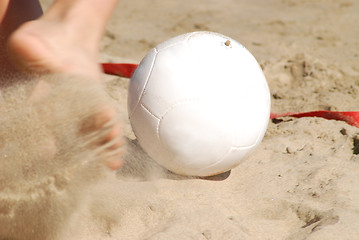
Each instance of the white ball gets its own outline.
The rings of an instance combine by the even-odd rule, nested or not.
[[[137,68],[131,79],[129,88],[128,105],[129,116],[132,128],[142,148],[158,163],[171,171],[181,175],[208,176],[224,172],[236,166],[258,146],[264,136],[268,123],[270,111],[270,95],[267,83],[260,66],[248,50],[231,38],[212,32],[194,32],[181,35],[166,41],[160,44],[146,55]]]

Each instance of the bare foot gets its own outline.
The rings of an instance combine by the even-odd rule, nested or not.
[[[90,39],[86,39],[87,36],[72,32],[79,30],[61,21],[50,20],[44,17],[37,20],[28,22],[24,24],[10,36],[8,43],[11,58],[15,64],[22,70],[29,73],[64,73],[84,75],[99,80],[101,71],[97,59],[97,52],[96,45]]]
[[[99,0],[91,0],[91,2],[83,1],[56,1],[45,14],[36,20],[27,22],[22,25],[10,35],[8,42],[9,55],[15,64],[22,70],[29,73],[57,73],[79,75],[84,76],[93,80],[95,84],[100,81],[101,69],[98,63],[98,46],[107,21],[117,1],[118,0],[112,0],[105,4]],[[121,133],[121,126],[115,120],[115,110],[109,106],[100,106],[96,114],[88,119],[84,119],[84,127],[81,128],[81,134],[88,135],[104,128],[106,128],[107,133],[97,140],[97,144],[102,146],[111,152],[123,144],[118,140]],[[40,81],[38,85],[35,89],[30,99],[35,102],[45,98],[48,91],[51,92],[51,87]],[[117,160],[109,160],[107,164],[112,170],[121,166],[121,162]]]
[[[113,120],[116,119],[116,114],[114,110],[110,108],[105,108],[101,107],[98,113],[91,116],[87,119],[84,119],[82,126],[80,128],[80,134],[85,136],[99,130],[105,133],[96,138],[92,144],[97,148],[102,148],[102,151],[109,153],[105,154],[106,158],[106,162],[105,163],[110,169],[114,170],[120,168],[123,164],[122,158],[123,152],[123,148],[121,148],[124,144],[122,137],[122,126],[117,122]]]
[[[105,165],[112,170],[120,168],[123,164],[122,158],[123,152],[123,147],[124,143],[122,137],[122,129],[121,124],[117,121],[115,110],[109,106],[100,104],[94,114],[84,119],[82,119],[79,128],[79,134],[84,138],[90,139],[90,147],[99,152],[104,160]],[[29,101],[34,104],[40,104],[47,101],[53,90],[50,84],[44,80],[40,80],[33,89],[29,97]],[[43,146],[43,152],[46,153],[47,159],[51,159],[56,153],[56,144],[54,139],[49,139],[49,146]],[[52,109],[46,111],[41,113],[44,123],[53,121],[54,112],[51,111]]]

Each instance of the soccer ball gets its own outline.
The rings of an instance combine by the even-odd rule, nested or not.
[[[130,123],[140,145],[155,161],[172,172],[183,175],[198,176],[206,176],[215,175],[231,169],[239,164],[244,158],[252,153],[262,140],[267,127],[270,111],[270,95],[267,83],[260,66],[250,52],[235,40],[217,33],[209,32],[194,32],[181,35],[161,43],[147,54],[141,62],[130,80],[128,99],[128,108]]]

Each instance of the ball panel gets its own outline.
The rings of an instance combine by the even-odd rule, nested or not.
[[[224,40],[218,41],[210,41],[206,45],[202,38],[213,39],[210,34],[191,33],[180,36],[165,42],[161,44],[157,47],[158,53],[156,57],[156,62],[152,70],[151,81],[146,88],[143,101],[152,109],[156,109],[155,115],[161,116],[166,112],[169,106],[176,104],[178,100],[189,99],[200,99],[207,98],[211,99],[218,91],[218,81],[224,79],[220,74],[215,75],[217,69],[223,68],[223,72],[231,71],[226,65],[229,60],[227,55],[219,55],[215,57],[208,57],[208,52],[220,44],[224,46]],[[201,37],[201,41],[195,41],[190,45],[196,45],[189,47],[188,38],[192,40]]]
[[[185,43],[182,42],[174,46],[169,47],[158,52],[155,63],[152,70],[151,79],[148,83],[144,92],[142,101],[152,110],[155,115],[161,117],[172,106],[181,101],[189,99],[197,98],[195,87],[188,83],[191,79],[191,72],[195,72],[195,65],[186,60],[188,53],[188,49]]]
[[[232,107],[233,108],[231,116],[234,134],[235,134],[233,145],[237,147],[247,147],[256,144],[260,135],[267,126],[269,119],[269,111],[268,107],[270,103],[270,97],[268,92],[261,90],[264,88],[260,87],[261,82],[252,81],[251,83],[246,84],[246,86],[242,86],[241,91],[238,91],[237,99],[234,100]]]
[[[233,40],[230,47],[224,45],[225,41],[229,38],[222,38],[218,39],[217,34],[214,34],[215,38],[211,35],[205,34],[192,34],[188,41],[178,43],[174,46],[173,44],[161,50],[156,57],[156,62],[153,67],[152,71],[151,80],[148,84],[144,93],[143,100],[149,108],[154,110],[154,114],[160,117],[167,111],[169,107],[185,99],[215,99],[224,103],[222,106],[238,112],[235,105],[241,104],[248,105],[249,101],[263,103],[262,98],[268,97],[268,87],[262,91],[261,90],[266,82],[259,66],[253,56],[241,45]],[[211,53],[212,58],[208,56],[209,49]],[[248,96],[248,103],[243,101]],[[253,115],[253,120],[257,117]]]
[[[207,176],[214,175],[225,172],[237,166],[247,157],[251,154],[253,148],[252,147],[249,147],[245,148],[230,148],[230,149],[227,154],[220,159],[215,163],[204,168],[197,170],[198,177],[199,176]]]
[[[232,135],[231,130],[225,125],[226,117],[217,114],[208,104],[198,101],[190,101],[175,106],[163,116],[160,122],[159,129],[159,136],[161,141],[161,145],[166,151],[171,153],[171,159],[165,159],[158,156],[157,158],[164,167],[176,172],[180,171],[196,175],[199,170],[215,163],[225,155],[230,149],[232,142]]]
[[[162,154],[162,149],[160,149],[160,143],[158,137],[157,131],[159,124],[160,120],[151,114],[143,105],[139,104],[135,109],[130,119],[133,131],[138,141],[144,150],[153,158],[157,156]]]
[[[152,49],[144,58],[140,63],[136,70],[132,76],[130,81],[129,88],[128,93],[129,91],[128,98],[128,108],[129,116],[131,116],[136,107],[139,103],[144,90],[150,77],[151,73],[156,57],[157,53],[156,49]]]
[[[186,33],[172,38],[165,41],[161,43],[156,46],[157,51],[164,51],[164,49],[180,44],[187,41],[188,38],[192,35],[196,33],[197,32],[189,32],[191,33]]]

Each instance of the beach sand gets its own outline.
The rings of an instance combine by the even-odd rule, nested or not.
[[[41,239],[127,239],[131,240],[188,239],[250,239],[286,240],[309,239],[359,239],[359,160],[358,150],[359,129],[342,122],[315,118],[285,118],[277,123],[270,122],[263,141],[255,153],[232,171],[228,178],[217,181],[180,177],[170,174],[147,156],[136,143],[127,116],[127,95],[128,79],[104,75],[107,86],[107,91],[112,98],[124,123],[124,130],[127,141],[126,167],[115,173],[106,172],[89,185],[81,178],[66,192],[75,196],[73,202],[61,206],[67,214],[34,212],[32,217],[36,219],[44,218],[49,232],[44,231]],[[140,0],[121,0],[112,17],[101,45],[101,61],[124,62],[139,62],[148,51],[159,43],[182,33],[204,30],[218,32],[238,40],[254,55],[264,70],[271,92],[272,112],[323,110],[354,111],[359,110],[359,27],[359,2],[352,0],[253,0],[220,0],[177,1],[163,0],[144,1]],[[28,233],[22,239],[39,239]],[[45,8],[52,1],[41,1]],[[55,210],[62,209],[54,205]]]

